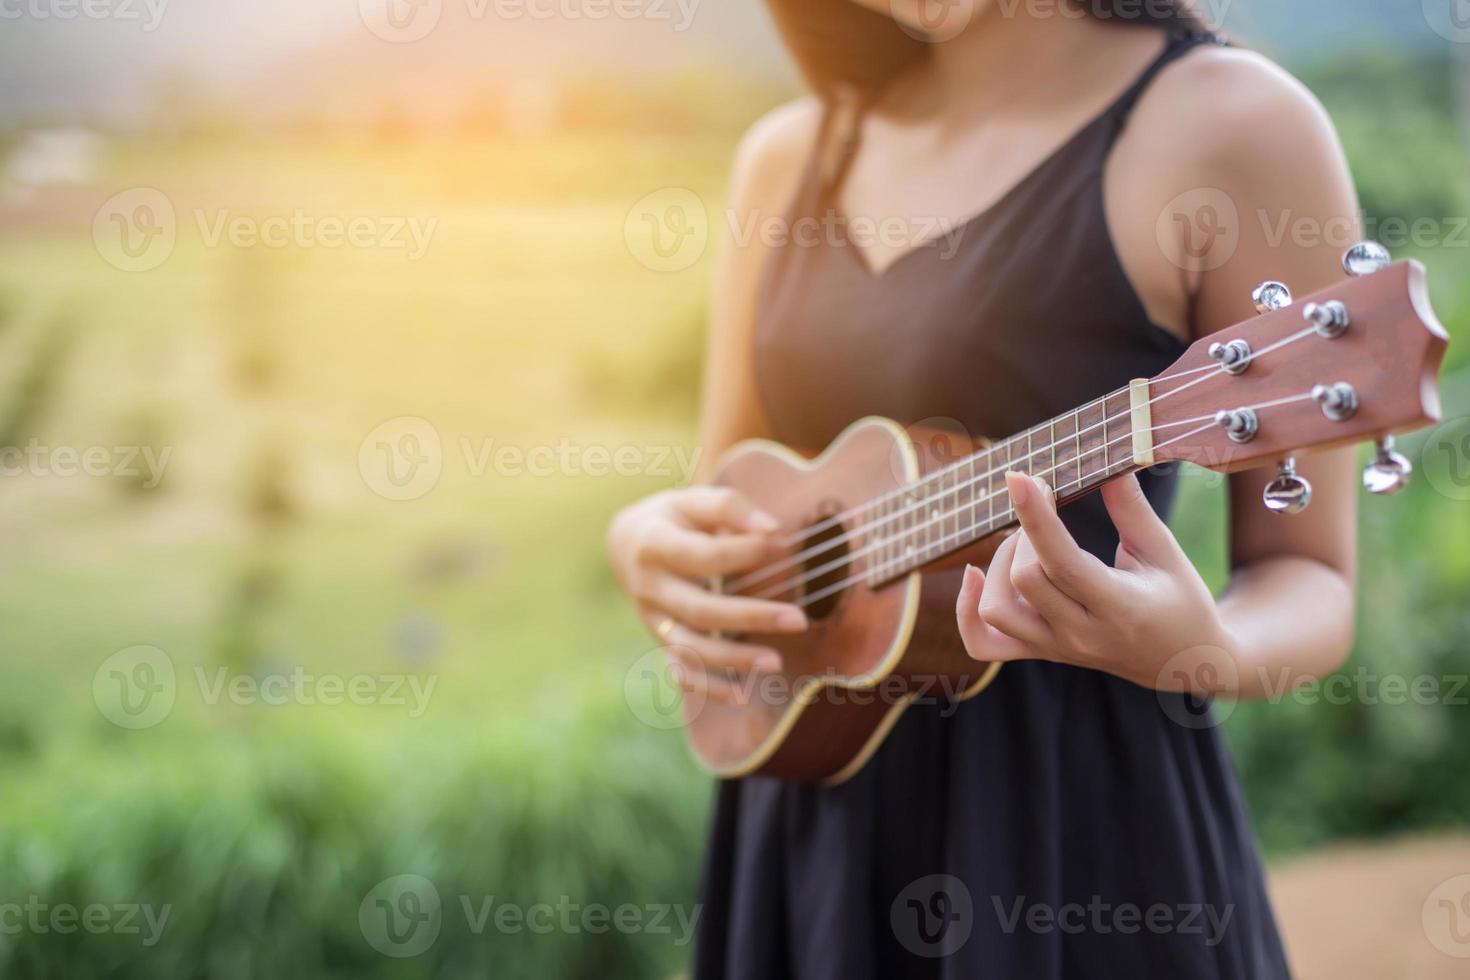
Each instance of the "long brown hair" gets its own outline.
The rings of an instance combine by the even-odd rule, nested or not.
[[[927,55],[929,44],[907,33],[894,19],[849,0],[766,0],[775,21],[806,80],[818,94],[828,98],[842,91],[869,92]],[[1191,6],[1191,0],[1057,0],[1098,18],[1126,24],[1162,27],[1180,31],[1208,31],[1206,20]]]

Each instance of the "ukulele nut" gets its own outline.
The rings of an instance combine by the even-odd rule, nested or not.
[[[1315,384],[1311,391],[1311,397],[1321,408],[1324,415],[1332,421],[1343,421],[1354,415],[1358,407],[1358,399],[1354,388],[1346,382],[1339,382],[1331,385]]]
[[[1313,303],[1306,304],[1303,310],[1304,319],[1313,325],[1318,335],[1326,339],[1332,339],[1342,335],[1349,326],[1350,320],[1347,308],[1343,303],[1333,300],[1321,304]]]
[[[1240,443],[1249,442],[1258,432],[1259,420],[1254,410],[1244,407],[1229,411],[1218,411],[1215,416],[1215,423],[1226,430],[1228,436],[1233,442]]]

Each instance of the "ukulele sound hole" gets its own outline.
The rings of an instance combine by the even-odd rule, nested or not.
[[[846,590],[838,586],[852,574],[852,565],[848,561],[847,529],[840,523],[835,523],[809,535],[803,540],[801,551],[809,555],[803,562],[802,572],[803,586],[802,593],[804,597],[816,597],[806,604],[805,611],[810,619],[819,619],[832,614]]]

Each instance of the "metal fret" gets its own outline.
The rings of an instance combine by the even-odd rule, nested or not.
[[[978,515],[976,511],[975,463],[976,455],[972,454],[967,459],[969,472],[967,486],[969,494],[969,502],[970,516],[967,527],[974,529],[978,526]]]
[[[876,519],[884,532],[877,535],[869,576],[874,584],[888,581],[949,554],[1016,521],[1005,485],[1005,473],[1012,469],[1046,480],[1060,497],[1074,497],[1133,467],[1132,445],[1123,445],[1121,454],[1112,444],[1125,430],[1131,432],[1129,389],[1124,388],[1007,438],[900,491],[881,503]],[[980,511],[980,493],[984,496],[984,516]]]
[[[933,497],[932,484],[925,484],[924,494],[916,511],[916,516],[922,523],[922,535],[919,550],[920,560],[926,562],[930,559],[935,540],[935,519],[938,513],[933,504]]]
[[[916,528],[913,522],[918,491],[911,488],[902,495],[897,523],[898,535],[895,544],[896,549],[895,562],[898,570],[903,570],[910,554],[915,550]]]
[[[1075,412],[1059,417],[1058,421],[1062,423],[1060,433],[1054,420],[1052,432],[1056,433],[1053,464],[1054,478],[1053,487],[1060,497],[1072,492],[1078,482],[1077,466],[1080,446],[1079,435],[1080,426]],[[1072,427],[1072,433],[1065,433],[1065,427],[1069,419]]]
[[[1132,428],[1129,416],[1130,403],[1127,390],[1111,393],[1105,398],[1104,407],[1110,417],[1114,417],[1122,424],[1114,424],[1106,453],[1107,466],[1104,475],[1109,478],[1124,471],[1132,462],[1131,434]]]
[[[1048,424],[1047,462],[1048,482],[1055,491],[1056,484],[1056,436],[1055,419],[1051,419]]]
[[[946,471],[945,481],[949,484],[942,509],[947,515],[945,520],[946,532],[941,537],[946,546],[957,541],[960,537],[961,523],[961,509],[959,501],[959,469],[955,468]]]
[[[1100,435],[1094,427],[1101,417],[1092,420],[1088,405],[1084,405],[1077,410],[1078,433],[1076,438],[1077,448],[1077,477],[1075,491],[1085,489],[1089,484],[1089,470],[1094,465],[1095,457],[1094,449],[1100,441]]]
[[[995,448],[993,444],[985,454],[985,532],[990,532],[995,529],[995,472]]]
[[[1044,480],[1054,489],[1056,484],[1055,463],[1055,419],[1045,423],[1048,430],[1046,440],[1042,446],[1034,451],[1031,460],[1031,473]],[[1036,426],[1037,432],[1042,427]]]
[[[1080,489],[1083,481],[1081,468],[1082,462],[1082,450],[1081,435],[1082,425],[1080,413],[1080,408],[1072,412],[1074,431],[1075,451],[1074,458],[1076,470],[1075,475],[1075,486],[1071,489]]]

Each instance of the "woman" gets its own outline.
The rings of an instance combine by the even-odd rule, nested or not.
[[[735,160],[733,216],[815,220],[839,232],[897,217],[915,236],[836,234],[726,245],[715,290],[702,433],[707,460],[746,436],[818,449],[859,416],[956,420],[974,434],[1008,435],[1171,363],[1190,341],[1252,316],[1252,287],[1272,277],[1305,294],[1340,278],[1338,245],[1288,231],[1356,219],[1355,192],[1329,120],[1304,88],[1259,55],[1220,44],[1181,3],[976,1],[921,9],[924,0],[772,0],[777,19],[815,93],[756,124]],[[1240,792],[1220,733],[1186,711],[1189,694],[1222,689],[1247,699],[1336,669],[1350,648],[1354,600],[1354,479],[1349,452],[1335,452],[1301,462],[1317,493],[1307,512],[1285,519],[1261,508],[1265,471],[1231,477],[1230,586],[1215,600],[1161,519],[1173,498],[1174,473],[1124,479],[1056,515],[1047,486],[1015,473],[1007,478],[1022,524],[985,573],[970,568],[957,584],[957,626],[975,659],[1009,661],[985,695],[959,705],[912,708],[856,777],[832,789],[754,778],[720,785],[704,882],[697,978],[1090,977],[1275,978],[1289,975]],[[618,515],[609,534],[615,570],[652,630],[699,655],[680,663],[682,684],[728,698],[730,682],[700,665],[757,673],[781,668],[776,651],[706,635],[803,630],[797,606],[703,593],[695,581],[756,563],[773,521],[734,493],[697,486],[640,501]]]

